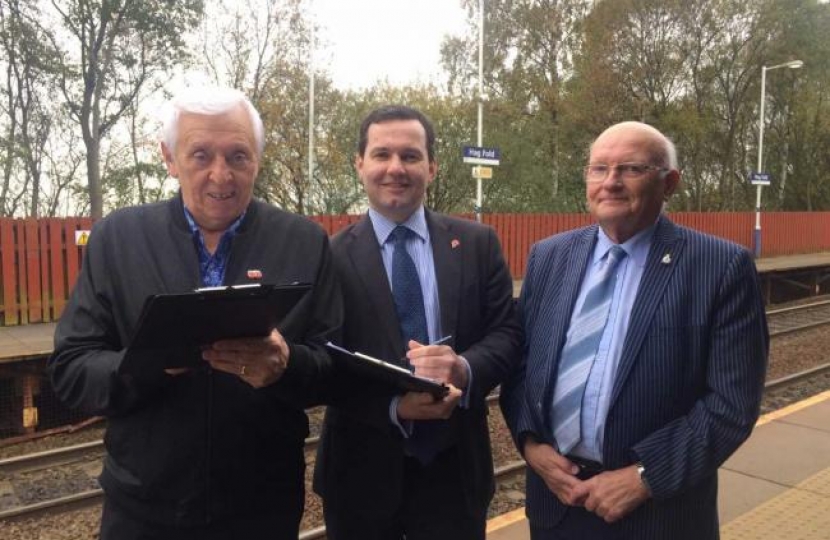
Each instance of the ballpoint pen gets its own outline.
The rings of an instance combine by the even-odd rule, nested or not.
[[[431,343],[428,344],[430,345],[438,345],[443,344],[451,340],[453,337],[452,335],[448,335],[443,337],[442,337],[435,341]]]

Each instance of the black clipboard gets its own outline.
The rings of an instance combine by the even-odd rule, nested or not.
[[[346,363],[349,370],[361,375],[387,384],[403,392],[424,392],[432,394],[436,399],[441,399],[449,393],[449,389],[447,385],[434,380],[418,376],[401,367],[359,352],[353,352],[327,341],[326,346],[335,357]]]
[[[181,351],[195,349],[218,340],[268,335],[294,307],[312,287],[308,284],[294,283],[286,285],[257,284],[206,288],[187,293],[152,295],[146,299],[136,330],[127,348],[127,354],[162,350]]]

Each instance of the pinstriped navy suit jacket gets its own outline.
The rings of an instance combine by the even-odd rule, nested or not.
[[[717,469],[749,435],[757,418],[766,369],[769,337],[756,270],[749,253],[738,245],[676,225],[662,215],[658,220],[637,297],[630,313],[631,320],[617,372],[605,430],[603,460],[606,469],[614,470],[641,461],[654,497],[615,525],[627,539],[696,540],[718,538],[717,496]],[[520,310],[526,335],[521,367],[502,391],[502,407],[514,437],[530,432],[543,441],[554,442],[547,428],[558,364],[575,301],[597,236],[597,225],[549,237],[532,247],[520,301]],[[542,480],[529,467],[527,481],[527,516],[538,527],[554,527],[567,510],[547,488]]]

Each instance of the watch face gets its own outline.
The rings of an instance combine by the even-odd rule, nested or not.
[[[645,468],[642,463],[637,463],[636,466],[638,475],[644,487],[645,487],[650,493],[651,489],[645,476],[644,477]]]

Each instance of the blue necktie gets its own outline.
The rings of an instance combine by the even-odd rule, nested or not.
[[[416,234],[405,226],[397,226],[390,235],[394,245],[392,265],[392,286],[394,300],[405,348],[410,338],[422,344],[428,344],[429,340],[423,295],[420,280],[414,263],[406,248],[407,239]],[[413,432],[405,442],[405,447],[408,454],[414,457],[424,464],[429,464],[439,452],[441,421],[418,421],[413,424]]]
[[[420,280],[414,263],[406,248],[407,238],[415,233],[406,227],[398,225],[389,236],[394,241],[394,250],[392,264],[392,287],[394,300],[405,348],[410,338],[422,344],[429,343],[423,295]]]
[[[619,246],[615,244],[609,251],[598,280],[588,292],[578,316],[573,320],[561,356],[553,401],[552,418],[553,433],[560,453],[565,455],[581,441],[581,405],[586,384],[608,317],[616,281],[617,267],[627,253]]]

